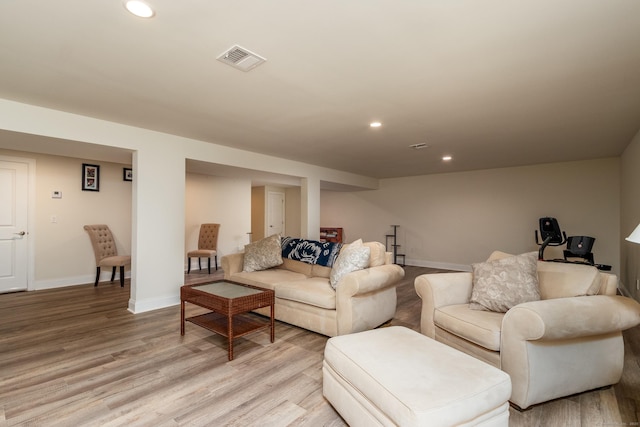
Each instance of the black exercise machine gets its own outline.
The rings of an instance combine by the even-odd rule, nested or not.
[[[538,230],[535,230],[536,243],[540,246],[538,260],[544,260],[544,251],[548,245],[559,246],[565,244],[567,241],[567,236],[560,228],[556,218],[548,217],[539,218],[539,225],[540,235],[542,239],[542,242],[539,241]]]
[[[586,264],[594,266],[601,270],[606,271],[611,270],[611,265],[595,264],[592,249],[596,238],[588,236],[573,236],[567,237],[565,232],[561,230],[559,225],[556,219],[551,217],[544,217],[539,219],[539,224],[540,236],[537,229],[535,232],[536,243],[540,246],[538,260],[545,261]],[[563,253],[564,259],[544,260],[544,251],[547,246],[558,246],[568,244]],[[585,261],[573,261],[569,258],[579,258]]]

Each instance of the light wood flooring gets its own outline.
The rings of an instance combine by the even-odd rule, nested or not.
[[[276,342],[271,345],[267,332],[260,332],[235,340],[235,360],[228,362],[225,339],[187,322],[185,337],[180,336],[180,306],[134,315],[128,312],[129,282],[122,289],[117,282],[102,283],[95,289],[92,284],[50,290],[0,295],[0,426],[345,426],[344,422],[322,396],[321,361],[327,337],[276,321]],[[615,386],[541,404],[522,412],[511,409],[510,426],[602,426],[639,425],[640,412],[640,328],[635,328],[625,333],[626,358],[623,380]],[[413,287],[413,278],[433,269],[405,267],[406,277],[398,288],[398,311],[391,323],[419,330],[420,302]],[[211,275],[196,271],[184,279],[188,284],[222,277],[221,271]],[[187,304],[187,315],[199,314],[203,309]]]

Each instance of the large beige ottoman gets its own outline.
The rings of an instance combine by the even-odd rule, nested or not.
[[[503,371],[407,328],[396,326],[329,338],[325,348],[323,367],[323,394],[348,424],[352,426],[396,425],[405,426],[508,426],[511,385],[510,377]]]

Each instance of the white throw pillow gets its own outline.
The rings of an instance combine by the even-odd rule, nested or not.
[[[330,276],[330,284],[334,290],[336,289],[339,282],[343,276],[351,272],[363,269],[368,267],[371,250],[369,247],[363,245],[362,239],[358,239],[357,241],[343,247],[332,268]]]
[[[245,249],[243,265],[243,272],[250,272],[262,270],[277,266],[283,263],[282,255],[281,238],[279,234],[275,234],[256,242],[245,245]]]
[[[473,287],[470,302],[470,309],[485,310],[504,313],[516,305],[525,302],[540,300],[537,271],[537,251],[525,254],[498,259],[482,263],[472,264],[473,272]]]

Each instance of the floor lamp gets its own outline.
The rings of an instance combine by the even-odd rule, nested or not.
[[[629,241],[630,242],[640,244],[640,223],[634,230],[625,240]]]

